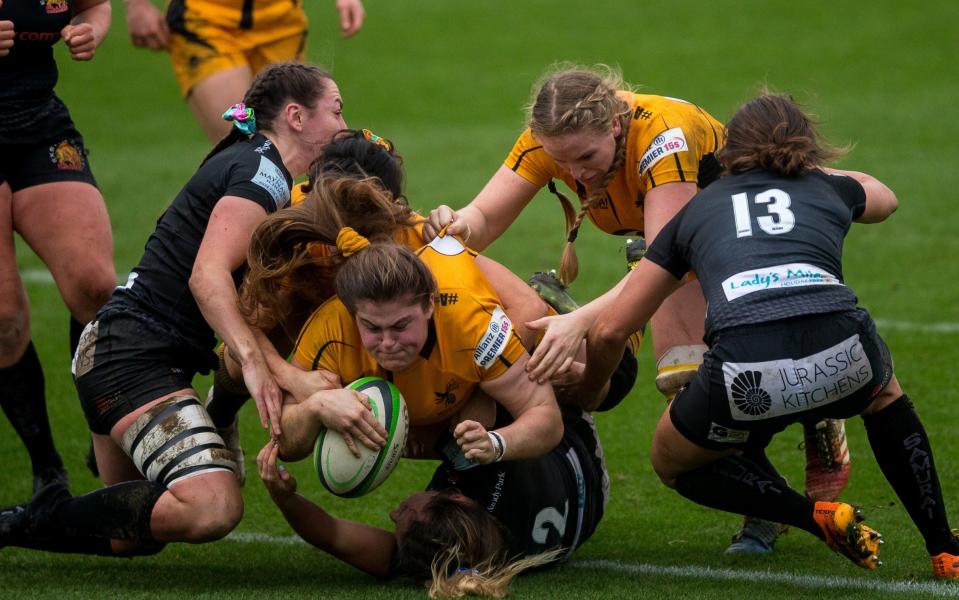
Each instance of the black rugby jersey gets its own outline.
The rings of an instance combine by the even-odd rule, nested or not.
[[[861,185],[850,177],[826,174],[819,169],[797,178],[784,178],[762,171],[753,171],[724,177],[695,196],[660,233],[645,256],[679,278],[692,269],[700,280],[707,301],[706,340],[710,341],[715,331],[733,326],[772,321],[801,315],[840,311],[856,308],[857,299],[853,291],[844,285],[841,263],[843,240],[853,220],[861,215],[865,207],[865,193]]]
[[[0,19],[14,22],[15,40],[9,54],[0,58],[0,143],[6,144],[35,142],[48,138],[49,134],[73,126],[66,108],[54,93],[58,72],[52,46],[61,39],[60,32],[72,19],[72,0],[6,0],[0,8]]]
[[[591,454],[582,437],[595,435],[594,430],[582,418],[564,414],[565,435],[558,446],[546,455],[533,459],[501,462],[478,466],[458,472],[446,461],[438,467],[427,489],[436,490],[456,488],[482,506],[505,526],[510,535],[509,550],[512,557],[530,556],[560,547],[568,549],[563,559],[581,545],[592,535],[604,514],[604,483],[605,473],[599,464],[600,458]]]
[[[158,220],[157,227],[146,243],[144,255],[131,273],[126,285],[117,288],[104,310],[131,307],[147,314],[172,327],[188,340],[205,349],[215,346],[214,333],[204,319],[189,287],[189,280],[200,245],[215,205],[225,195],[245,198],[259,205],[269,214],[288,205],[293,181],[271,141],[257,133],[251,140],[238,142],[217,154],[202,165]],[[234,283],[239,286],[246,265],[233,273]]]

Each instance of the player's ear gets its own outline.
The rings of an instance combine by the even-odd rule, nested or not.
[[[301,105],[292,101],[284,107],[283,115],[289,127],[295,131],[299,132],[302,131],[304,122],[306,118],[305,108]]]

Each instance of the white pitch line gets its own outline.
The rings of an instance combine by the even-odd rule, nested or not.
[[[574,568],[608,570],[636,574],[698,579],[777,583],[812,589],[833,589],[842,588],[869,591],[901,593],[908,595],[923,593],[939,597],[959,597],[959,587],[948,583],[901,581],[793,574],[764,571],[688,566],[670,566],[646,564],[636,564],[605,560],[591,560],[577,561],[573,560],[568,565]]]
[[[573,560],[566,564],[572,568],[611,571],[642,575],[665,576],[692,579],[761,582],[790,585],[811,589],[846,589],[898,593],[909,595],[924,593],[939,597],[959,597],[959,587],[948,583],[901,581],[793,574],[765,571],[689,566],[672,566],[604,560]],[[280,536],[251,532],[232,532],[225,540],[240,543],[260,543],[278,545],[307,545],[299,536]]]

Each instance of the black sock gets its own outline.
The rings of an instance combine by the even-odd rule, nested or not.
[[[27,518],[23,527],[17,531],[8,533],[0,542],[2,544],[55,552],[112,555],[111,540],[117,539],[135,542],[143,547],[132,554],[156,553],[163,545],[153,540],[150,528],[152,509],[166,488],[151,481],[140,480],[120,483],[77,497],[71,497],[64,486],[46,486],[26,508]]]
[[[701,505],[729,512],[747,515],[804,529],[822,539],[823,534],[813,517],[814,503],[788,486],[784,479],[774,471],[770,472],[760,466],[757,462],[746,456],[729,456],[721,459],[711,464],[680,475],[676,480],[676,490],[683,496]]]
[[[32,342],[30,342],[20,360],[11,367],[0,369],[0,406],[21,439],[29,454],[34,475],[48,468],[63,468],[63,463],[55,448],[47,414],[44,387],[44,376],[40,362]]]
[[[71,316],[69,329],[70,347],[70,354],[71,360],[75,353],[83,330],[86,324],[80,322]]]
[[[242,381],[237,382],[230,376],[224,361],[221,347],[219,353],[219,366],[214,373],[213,384],[210,400],[207,404],[206,408],[217,428],[225,428],[230,426],[236,418],[237,414],[243,405],[250,397]]]
[[[907,396],[903,395],[884,409],[863,419],[870,443],[880,468],[922,535],[930,556],[945,552],[959,556],[959,545],[949,527],[941,489],[928,437],[920,420]]]

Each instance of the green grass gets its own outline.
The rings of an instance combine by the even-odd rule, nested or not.
[[[347,122],[391,138],[405,157],[410,201],[419,209],[468,203],[502,161],[523,124],[522,108],[537,77],[554,60],[619,64],[627,80],[645,90],[693,100],[723,120],[763,85],[793,93],[818,115],[833,142],[855,144],[840,166],[876,174],[899,194],[900,210],[887,224],[855,228],[846,241],[845,277],[880,322],[959,323],[959,240],[954,232],[955,190],[959,189],[959,122],[952,117],[959,88],[954,78],[959,3],[751,0],[579,3],[571,0],[370,2],[366,28],[352,41],[336,37],[332,2],[308,3],[312,22],[309,57],[332,69],[345,98]],[[660,485],[647,462],[651,434],[663,405],[652,384],[652,360],[648,346],[642,351],[640,379],[627,403],[598,419],[613,482],[611,503],[602,525],[569,566],[520,579],[513,588],[518,598],[745,597],[918,598],[957,592],[954,586],[908,592],[892,588],[899,581],[931,582],[930,568],[920,538],[874,464],[860,420],[848,423],[854,473],[843,497],[863,506],[870,523],[886,536],[881,571],[863,573],[802,531],[782,537],[772,557],[729,558],[721,555],[739,518],[698,507]],[[115,234],[117,271],[125,274],[136,262],[157,217],[209,149],[177,91],[166,57],[131,48],[117,2],[114,31],[92,64],[62,62],[60,91],[87,140],[95,172],[108,203]],[[303,544],[227,541],[201,546],[173,545],[157,556],[129,561],[45,554],[13,549],[0,551],[0,594],[4,597],[228,597],[422,598],[420,589],[381,585]],[[959,507],[959,467],[949,459],[959,448],[955,436],[957,335],[889,326],[879,327],[897,359],[897,374],[930,430],[948,506]],[[81,465],[89,437],[68,373],[67,315],[52,284],[30,283],[34,337],[46,369],[48,398],[57,444],[70,469],[74,494],[98,486]],[[543,193],[489,253],[523,275],[557,265],[562,242],[562,216],[553,198]],[[404,463],[385,485],[362,500],[339,500],[323,492],[306,464],[293,466],[303,492],[336,514],[388,527],[387,510],[426,482],[432,465]],[[580,300],[600,294],[623,273],[622,241],[587,228],[578,240],[582,276],[572,290]],[[27,457],[7,422],[0,418],[1,506],[26,500],[31,489]],[[245,490],[246,514],[238,532],[284,537],[292,534],[253,475]],[[801,432],[792,427],[771,445],[770,456],[792,482],[802,482]],[[243,412],[244,443],[251,458],[266,439],[250,408]],[[791,580],[759,581],[759,574],[840,577],[840,588]],[[43,268],[23,244],[18,247],[21,271]],[[889,591],[856,587],[878,583]]]

